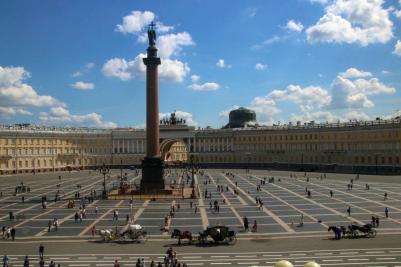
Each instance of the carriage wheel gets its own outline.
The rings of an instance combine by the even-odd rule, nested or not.
[[[374,237],[377,235],[377,231],[375,229],[371,229],[367,234],[367,237],[373,238]]]
[[[235,244],[237,240],[236,236],[230,236],[232,237],[228,237],[227,236],[226,241],[229,245],[234,245]]]
[[[142,243],[147,241],[148,237],[146,232],[144,232],[140,234],[137,238],[138,242]]]

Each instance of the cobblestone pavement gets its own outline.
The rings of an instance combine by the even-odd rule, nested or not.
[[[169,214],[172,205],[175,205],[175,216],[169,220],[169,233],[176,228],[197,233],[209,225],[226,225],[239,232],[239,236],[244,235],[268,235],[327,234],[327,227],[333,225],[348,225],[353,222],[362,223],[370,222],[372,216],[379,217],[380,224],[377,232],[401,232],[401,188],[400,184],[370,183],[370,190],[366,190],[366,186],[363,180],[355,180],[354,175],[350,175],[350,179],[354,179],[352,190],[348,190],[349,181],[340,180],[320,179],[319,175],[300,176],[291,178],[287,176],[274,176],[274,182],[268,182],[271,177],[268,172],[256,171],[250,173],[238,172],[233,176],[221,171],[207,170],[202,174],[196,174],[196,181],[202,198],[193,200],[185,199],[148,201],[135,199],[131,209],[129,200],[106,200],[96,199],[90,203],[86,202],[87,217],[81,222],[74,222],[74,215],[78,208],[67,209],[67,199],[73,199],[76,192],[80,192],[81,197],[95,190],[100,194],[102,190],[103,176],[95,172],[77,172],[58,180],[58,173],[43,180],[39,174],[35,177],[15,176],[11,182],[1,183],[3,196],[0,200],[0,226],[15,226],[17,230],[17,238],[38,238],[42,237],[55,238],[61,237],[80,238],[90,236],[92,226],[101,229],[125,226],[127,216],[145,228],[152,237],[170,235],[162,231],[165,216]],[[179,171],[173,171],[166,179],[168,183],[172,181],[183,182],[189,187],[190,181]],[[30,193],[21,193],[13,196],[14,189],[22,180],[30,189]],[[250,228],[257,222],[257,233],[243,231],[243,216],[248,217]],[[48,221],[58,217],[60,224],[58,231],[52,230],[48,232]],[[107,181],[108,188],[117,182],[119,172],[115,171]],[[139,183],[140,176],[130,171],[126,171],[130,181]],[[45,195],[49,198],[48,207],[43,209],[39,200]],[[53,202],[54,194],[59,189],[63,194],[62,200]],[[262,209],[256,204],[255,198],[261,199],[263,203]],[[113,220],[114,209],[119,211],[118,220]],[[15,220],[9,220],[9,212],[14,212]],[[219,212],[214,209],[215,200],[219,206]],[[385,207],[389,212],[389,217],[385,218]],[[266,183],[257,189],[263,179]],[[311,191],[311,197],[307,197],[307,191]],[[346,214],[349,206],[352,214]],[[216,191],[218,186],[222,188],[221,192]],[[96,205],[99,211],[95,213]],[[303,226],[300,226],[302,216]],[[24,195],[25,203],[21,200]],[[387,192],[387,199],[383,196]],[[332,190],[333,196],[329,197]],[[78,184],[82,187],[77,189]]]
[[[154,201],[134,199],[131,209],[129,200],[108,200],[96,199],[92,202],[85,201],[87,216],[80,222],[75,222],[74,215],[79,205],[71,209],[67,208],[67,201],[73,198],[79,190],[81,197],[89,194],[95,190],[99,195],[102,190],[103,176],[97,172],[82,171],[68,174],[64,173],[1,177],[0,182],[2,196],[0,200],[0,226],[12,226],[16,228],[16,242],[26,241],[39,242],[50,240],[99,240],[91,237],[91,226],[101,229],[120,228],[125,225],[127,217],[145,228],[152,242],[164,242],[169,238],[173,229],[188,230],[195,235],[208,226],[227,225],[238,233],[238,240],[248,240],[256,238],[269,238],[273,240],[314,237],[327,238],[333,235],[326,230],[333,225],[365,224],[370,222],[372,216],[379,217],[378,235],[401,234],[401,185],[397,183],[369,182],[361,177],[358,181],[354,175],[344,175],[339,179],[332,175],[306,174],[272,173],[268,171],[220,170],[205,170],[195,175],[196,188],[202,197],[195,199],[158,200]],[[357,265],[365,266],[366,261],[385,266],[401,266],[400,251],[396,249],[385,251],[383,256],[380,248],[371,252],[358,250],[348,255],[343,252],[315,252],[314,257],[326,266],[334,265],[349,266]],[[193,265],[254,265],[268,265],[281,256],[274,257],[267,252],[215,255],[211,252],[204,256],[194,252],[181,256]],[[105,257],[115,257],[106,255],[62,254],[50,255],[71,266],[106,266]],[[190,181],[181,170],[171,170],[166,178],[166,183],[178,182],[190,187]],[[243,222],[244,215],[248,218],[250,229],[256,219],[258,232],[244,231]],[[118,182],[119,171],[112,171],[106,182],[108,188]],[[168,232],[163,232],[164,218],[170,213],[171,206],[175,206],[175,216],[168,219]],[[140,174],[124,169],[130,182],[139,183]],[[58,217],[60,224],[58,230],[48,231],[48,221]],[[13,194],[15,188],[22,183],[30,188],[30,193]],[[128,254],[119,256],[126,267],[131,265],[130,261],[138,255]],[[296,266],[301,266],[304,255],[294,255],[286,254],[282,257],[293,257]],[[48,199],[47,209],[42,209],[41,198],[45,194]],[[54,195],[57,190],[61,191],[62,199],[54,203]],[[9,240],[0,240],[0,249],[8,244]],[[114,210],[119,210],[118,220],[113,219]],[[256,204],[256,197],[264,203],[262,207]],[[9,220],[9,212],[13,212],[16,218]],[[23,255],[12,255],[18,262]],[[219,206],[218,211],[213,208],[215,200]],[[347,188],[353,178],[352,190]],[[370,184],[370,189],[366,190],[366,183]],[[384,216],[387,207],[389,217]],[[151,258],[156,255],[142,255]],[[308,257],[313,252],[305,252]],[[98,213],[94,212],[97,205]],[[351,213],[347,214],[349,206]],[[319,258],[316,253],[322,253]],[[302,250],[301,243],[298,250]]]

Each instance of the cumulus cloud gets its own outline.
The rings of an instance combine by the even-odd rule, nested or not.
[[[368,80],[364,79],[357,79],[355,80],[347,79],[339,75],[333,82],[331,86],[332,90],[333,98],[330,107],[335,109],[344,108],[370,108],[374,107],[373,101],[368,98],[369,95],[386,94],[392,94],[396,92],[395,88],[387,86],[382,83],[376,78],[372,78]]]
[[[255,69],[258,70],[264,70],[268,67],[266,66],[268,65],[260,63],[256,63],[255,65]]]
[[[133,34],[134,33],[138,33],[142,31],[144,27],[151,23],[154,19],[155,18],[155,14],[153,12],[149,11],[143,11],[145,12],[137,11],[132,11],[130,15],[123,17],[123,21],[122,24],[118,24],[116,27],[116,31],[126,34],[129,33]]]
[[[224,59],[219,59],[216,64],[217,67],[222,68],[231,68],[231,65],[228,65],[226,64]]]
[[[274,90],[266,96],[270,99],[277,100],[290,101],[303,106],[310,106],[323,107],[328,105],[331,101],[331,97],[328,92],[328,91],[317,86],[310,86],[303,88],[298,85],[290,85],[284,90]]]
[[[189,88],[196,91],[214,91],[219,89],[220,87],[221,86],[217,83],[213,82],[205,82],[207,83],[200,84],[194,83],[187,87]]]
[[[25,110],[24,108],[29,106],[34,107],[42,107],[60,105],[66,105],[58,100],[50,96],[44,95],[38,95],[38,94],[33,87],[23,81],[30,77],[30,73],[26,71],[23,67],[0,67],[0,106],[4,108],[7,107],[7,108],[11,107],[13,109],[8,109],[9,111],[12,110],[16,112],[15,114],[23,114]],[[24,115],[29,115],[26,111]]]
[[[16,116],[17,115],[32,115],[32,113],[22,108],[10,107],[0,107],[0,118],[7,119],[9,119]]]
[[[177,82],[182,82],[186,76],[190,73],[190,69],[188,63],[172,58],[179,55],[184,46],[190,46],[195,44],[190,34],[186,32],[174,33],[168,33],[175,28],[172,26],[167,26],[160,22],[156,22],[156,29],[161,34],[157,39],[158,54],[161,59],[161,64],[159,67],[159,76],[162,80]],[[127,81],[139,77],[144,77],[146,71],[146,67],[143,62],[143,58],[147,56],[141,52],[134,59],[116,58],[112,58],[105,62],[102,68],[103,74],[108,77],[115,77],[123,81]],[[138,41],[143,43],[147,42],[147,35],[144,31],[145,26],[155,19],[155,14],[149,11],[142,12],[138,11],[133,11],[130,15],[123,18],[123,24],[117,25],[117,31],[125,33],[133,33],[138,35]]]
[[[90,83],[79,81],[71,85],[74,88],[81,90],[91,90],[95,88],[95,84],[94,83]]]
[[[197,82],[200,78],[200,76],[196,75],[191,75],[191,81],[193,82]]]
[[[346,72],[341,72],[340,75],[341,77],[346,78],[361,78],[368,77],[372,76],[372,73],[359,70],[355,68],[350,68],[345,71]]]
[[[165,58],[169,58],[174,55],[176,55],[181,51],[183,46],[187,46],[194,45],[194,43],[190,34],[186,32],[180,32],[182,33],[177,33],[173,34],[173,33],[160,36],[157,40],[157,44],[158,50],[160,57]]]
[[[311,43],[321,42],[334,43],[357,43],[363,46],[375,43],[387,43],[393,36],[393,24],[389,17],[389,10],[382,7],[383,0],[336,0],[325,8],[325,13],[316,24],[310,27],[306,30],[307,36],[307,40]]]
[[[139,54],[134,60],[128,61],[123,58],[114,58],[107,61],[103,66],[102,71],[105,76],[112,77],[116,77],[123,81],[127,81],[136,77],[144,77],[146,73],[146,67],[143,63],[143,58],[147,56],[144,54]],[[159,78],[165,80],[170,81],[179,82],[183,81],[186,76],[190,71],[188,64],[178,60],[166,59],[162,59],[162,63],[159,67]]]
[[[299,85],[290,85],[285,89],[277,89],[272,91],[265,96],[259,96],[254,98],[248,107],[256,112],[258,117],[258,121],[271,123],[278,120],[276,116],[282,112],[279,106],[280,102],[284,101],[292,103],[298,108],[299,112],[290,114],[291,121],[323,121],[334,122],[340,120],[367,120],[371,118],[362,110],[374,107],[374,101],[370,98],[375,95],[384,94],[393,94],[396,92],[395,88],[384,84],[376,77],[372,77],[372,73],[354,68],[350,68],[343,72],[340,72],[333,81],[328,89],[323,88],[319,86],[309,86],[303,87]],[[220,112],[220,116],[224,116],[228,115],[229,110]]]
[[[289,20],[287,23],[286,28],[291,31],[299,32],[303,32],[302,31],[304,27],[302,23],[301,22],[297,22],[293,20]]]
[[[180,119],[184,119],[185,120],[187,125],[192,126],[198,126],[198,124],[193,118],[193,114],[189,112],[183,111],[177,110],[179,111],[175,111],[175,113],[176,117]],[[161,119],[166,118],[170,118],[171,113],[166,112],[164,113],[160,112],[162,113],[159,113],[159,118]]]
[[[393,53],[394,54],[398,56],[401,56],[401,40],[398,40],[395,46]]]
[[[110,121],[103,121],[102,116],[94,112],[88,114],[80,115],[76,115],[70,114],[69,110],[63,107],[52,107],[49,112],[40,112],[40,118],[41,122],[46,125],[64,126],[75,127],[85,127],[108,128],[114,128],[118,125]]]

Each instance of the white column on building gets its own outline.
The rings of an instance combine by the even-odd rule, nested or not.
[[[112,153],[115,153],[115,141],[113,138],[112,143]]]
[[[121,140],[117,139],[117,152],[120,153],[120,141]]]
[[[122,152],[125,153],[125,143],[126,143],[124,138],[123,140],[122,138]]]
[[[138,154],[139,152],[139,141],[137,138],[135,143],[136,143],[135,149],[135,153]]]
[[[197,152],[196,143],[197,143],[196,138],[195,136],[193,139],[193,146],[194,152]]]
[[[141,152],[144,153],[144,141],[142,138],[141,143]]]

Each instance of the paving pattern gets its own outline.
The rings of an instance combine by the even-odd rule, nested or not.
[[[193,200],[189,199],[163,200],[150,201],[144,200],[134,200],[131,210],[130,200],[108,200],[96,199],[90,203],[86,202],[87,217],[81,222],[75,222],[74,215],[78,208],[67,209],[67,199],[73,199],[77,190],[77,184],[82,185],[79,191],[82,197],[94,190],[101,193],[103,177],[98,173],[79,172],[59,181],[57,173],[53,179],[35,179],[24,183],[30,187],[30,193],[12,195],[14,189],[25,177],[16,177],[14,182],[1,185],[3,196],[0,200],[0,226],[15,226],[17,230],[17,238],[26,237],[73,238],[87,237],[91,235],[90,229],[94,226],[98,229],[125,226],[127,216],[145,228],[151,236],[167,236],[173,229],[188,230],[196,234],[207,226],[226,225],[239,232],[239,236],[244,235],[281,235],[327,233],[328,225],[347,225],[352,222],[369,223],[372,216],[379,216],[380,220],[379,232],[394,231],[401,231],[401,186],[397,184],[370,183],[370,190],[366,190],[364,182],[354,181],[352,190],[346,189],[349,182],[323,179],[301,177],[295,178],[276,176],[273,183],[268,182],[271,177],[268,173],[258,172],[254,174],[240,173],[229,175],[221,171],[205,171],[195,176],[201,198]],[[257,233],[243,232],[243,216],[248,217],[250,229],[256,219],[257,225]],[[171,206],[175,206],[175,216],[169,219],[169,233],[163,233],[164,217],[169,214]],[[175,180],[181,183],[182,171],[172,171],[167,178],[168,182]],[[47,229],[48,221],[58,217],[60,224],[58,231]],[[61,201],[53,202],[54,195],[57,190],[58,183],[63,196]],[[50,199],[46,210],[41,207],[40,198],[45,195]],[[131,171],[128,175],[130,181],[139,181],[140,176]],[[117,171],[107,181],[108,186],[116,182]],[[114,209],[119,211],[119,220],[113,220]],[[255,198],[261,198],[263,207],[256,206]],[[257,187],[263,179],[267,182],[257,191]],[[9,212],[13,212],[16,220],[9,220]],[[219,205],[219,212],[213,208],[215,200]],[[389,218],[385,217],[385,207],[389,209]],[[347,207],[351,207],[351,216],[347,214]],[[222,187],[222,192],[217,191],[218,184]],[[307,190],[311,191],[311,197],[307,198]],[[23,194],[25,198],[25,204],[20,200]],[[386,191],[388,199],[383,199]],[[299,226],[302,216],[303,226]],[[328,193],[333,190],[333,197]],[[96,205],[99,211],[95,213]]]
[[[385,249],[362,249],[332,250],[298,251],[292,251],[283,253],[271,252],[256,252],[214,253],[182,253],[177,256],[178,262],[184,262],[189,266],[265,266],[272,267],[279,260],[286,259],[292,262],[294,266],[304,266],[304,264],[312,260],[323,266],[392,266],[397,267],[401,266],[401,250],[398,248],[387,248]],[[163,263],[164,254],[122,254],[117,255],[113,254],[67,254],[45,255],[45,262],[53,261],[63,266],[78,267],[88,267],[93,266],[102,267],[113,266],[114,260],[118,260],[123,266],[134,266],[138,258],[143,259],[147,267],[151,261]],[[15,267],[23,266],[23,262],[25,255],[9,255],[10,260]],[[38,255],[29,255],[31,266],[38,266],[37,262]]]

